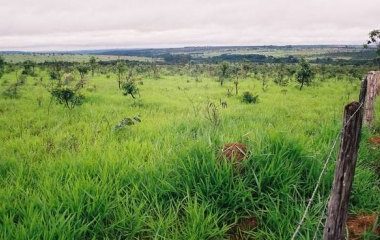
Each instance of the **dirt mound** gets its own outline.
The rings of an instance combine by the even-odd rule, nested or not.
[[[232,228],[231,228],[229,232],[231,240],[238,240],[247,239],[248,236],[247,235],[245,232],[249,231],[254,230],[258,227],[257,219],[253,217],[248,217],[240,219]]]
[[[365,232],[370,231],[374,231],[374,235],[375,234],[380,237],[380,226],[374,226],[379,223],[377,223],[377,217],[375,214],[369,215],[362,214],[364,215],[351,215],[348,217],[347,224],[349,235],[349,239],[352,240],[358,240],[362,239],[362,236]]]
[[[372,145],[380,146],[380,137],[376,136],[368,139],[369,143],[374,144]]]
[[[248,154],[247,150],[247,146],[241,143],[228,143],[224,145],[222,149],[222,153],[227,159],[232,160],[239,162],[240,162],[246,158]]]

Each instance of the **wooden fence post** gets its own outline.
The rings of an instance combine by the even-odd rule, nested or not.
[[[363,108],[364,109],[367,92],[367,88],[368,82],[367,77],[368,76],[364,77],[361,83],[361,87],[359,97],[359,103],[362,104]]]
[[[353,102],[345,106],[344,113],[343,129],[341,137],[340,148],[335,170],[333,185],[328,206],[328,213],[324,229],[323,238],[325,240],[343,240],[344,239],[345,226],[347,218],[347,213],[350,194],[354,177],[356,163],[359,146],[361,129],[363,118],[363,111],[362,105],[358,102]]]
[[[366,77],[367,84],[366,95],[364,111],[364,120],[365,124],[371,126],[374,119],[374,104],[376,97],[376,96],[380,94],[380,72],[372,71],[371,70]]]

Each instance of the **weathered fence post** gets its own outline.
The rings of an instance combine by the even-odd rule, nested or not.
[[[363,107],[364,110],[365,108],[365,103],[367,91],[367,87],[368,83],[367,77],[368,76],[364,77],[361,83],[361,87],[359,97],[359,102]]]
[[[333,185],[328,206],[328,213],[324,229],[323,238],[325,240],[344,240],[345,226],[347,218],[347,212],[350,194],[354,177],[356,163],[359,146],[361,129],[363,118],[362,104],[358,102],[353,102],[345,106],[343,128],[340,145],[340,149],[336,165]],[[360,97],[364,97],[362,93]]]
[[[366,91],[366,95],[364,111],[364,121],[366,125],[372,125],[372,123],[374,119],[374,104],[376,97],[376,96],[380,94],[380,72],[372,71],[371,70],[366,77],[367,85]]]

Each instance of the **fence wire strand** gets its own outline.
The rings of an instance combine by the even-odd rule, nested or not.
[[[320,224],[321,226],[324,216],[325,218],[326,211],[327,205],[328,207],[329,198],[328,198],[325,203],[323,208],[321,212],[322,213],[321,215],[317,226],[313,237],[313,240],[316,240],[318,235]]]
[[[321,172],[318,178],[318,180],[311,197],[309,200],[305,210],[299,222],[295,231],[292,236],[291,240],[295,240],[307,216],[309,210],[315,197],[324,174],[326,172],[328,165],[337,143],[345,128],[355,115],[362,109],[363,103],[362,101],[359,106],[358,108],[350,117],[345,123],[340,131],[335,138],[333,144],[325,161]],[[322,217],[318,225],[318,228],[322,220],[325,210],[323,210]],[[326,205],[325,209],[326,208],[328,204],[328,200]],[[316,234],[313,236],[316,237]]]

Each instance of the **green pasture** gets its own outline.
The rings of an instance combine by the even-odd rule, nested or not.
[[[0,97],[0,239],[261,239],[290,239],[313,191],[325,160],[342,125],[343,107],[349,102],[358,98],[360,83],[346,80],[327,79],[315,82],[301,91],[293,80],[287,87],[280,87],[270,81],[268,89],[264,92],[260,81],[251,76],[239,82],[239,94],[235,96],[233,82],[227,82],[223,87],[213,78],[201,75],[199,83],[187,75],[174,75],[163,72],[158,80],[142,75],[139,81],[140,97],[123,96],[118,88],[116,75],[88,74],[88,82],[83,91],[85,102],[71,111],[53,101],[46,87],[50,80],[47,72],[37,69],[37,77],[28,77],[25,84],[19,87],[19,98]],[[378,120],[372,130],[364,128],[350,207],[350,213],[371,213],[380,211],[379,149],[369,144],[367,139],[380,129]],[[299,235],[299,239],[312,239],[316,230],[320,240],[322,227],[318,225],[331,185],[337,150],[336,148],[315,200]],[[223,145],[232,142],[246,143],[250,154],[238,169],[228,160],[222,158],[220,152]],[[218,106],[219,125],[215,125],[206,118],[206,107],[211,102]],[[123,118],[140,115],[141,123],[118,130],[113,129]],[[0,94],[17,81],[15,72],[5,74],[0,80]],[[246,90],[259,95],[259,102],[254,105],[241,102],[241,96]],[[258,226],[239,230],[239,223],[247,218],[255,221]],[[220,100],[228,102],[228,108],[219,107]],[[232,90],[233,96],[227,97],[227,87]],[[379,103],[376,112],[380,113]]]

